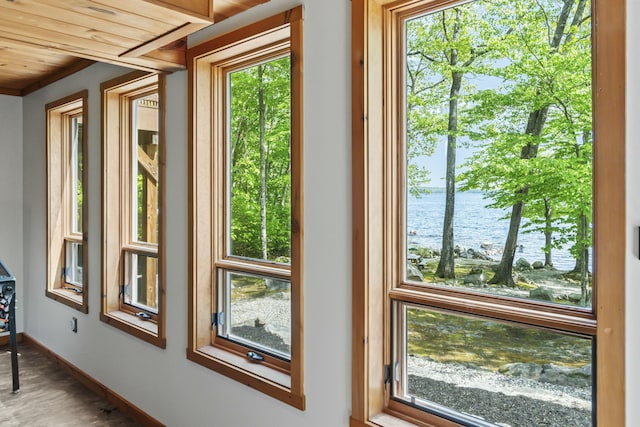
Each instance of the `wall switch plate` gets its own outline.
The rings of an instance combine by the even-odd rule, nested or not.
[[[77,333],[77,319],[76,317],[72,317],[71,322],[70,320],[70,325],[72,332]]]

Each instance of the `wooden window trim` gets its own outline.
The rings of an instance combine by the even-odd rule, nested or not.
[[[458,424],[405,407],[400,412],[393,402],[387,404],[384,395],[383,362],[386,350],[383,338],[389,325],[385,291],[389,285],[384,278],[390,267],[387,263],[382,231],[386,222],[384,212],[389,210],[389,195],[384,191],[392,185],[380,175],[388,148],[382,143],[389,130],[384,106],[386,85],[390,84],[383,74],[384,55],[385,7],[394,2],[387,0],[352,0],[352,164],[353,220],[352,403],[351,426],[453,426]],[[600,426],[611,425],[625,425],[625,395],[624,382],[619,379],[625,377],[625,177],[625,89],[625,0],[594,0],[593,30],[594,94],[595,140],[607,143],[605,148],[597,143],[594,148],[594,245],[597,249],[594,274],[597,283],[594,298],[595,325],[591,324],[588,314],[580,327],[595,328],[597,344],[596,424]]]
[[[165,185],[160,185],[158,199],[159,214],[158,219],[158,245],[133,242],[130,236],[132,219],[130,214],[131,210],[131,189],[129,183],[131,165],[130,144],[131,140],[129,106],[130,100],[157,90],[160,102],[158,122],[159,136],[159,154],[158,175],[161,183],[165,175],[165,83],[165,76],[136,71],[102,83],[100,87],[102,98],[102,245],[102,298],[100,320],[154,345],[161,348],[166,348],[165,306],[165,279],[166,263],[164,258],[165,248]],[[125,252],[144,254],[151,252],[157,253],[158,261],[158,305],[157,314],[151,315],[151,320],[142,320],[134,314],[139,311],[124,306],[121,286],[124,281],[124,262]]]
[[[88,220],[87,187],[88,167],[87,144],[88,112],[88,90],[83,90],[45,105],[47,135],[46,141],[47,211],[47,279],[45,295],[61,303],[84,313],[88,313],[88,245],[87,240]],[[68,146],[69,140],[68,127],[72,118],[79,115],[82,117],[83,132],[81,141],[83,153],[82,195],[83,199],[82,212],[83,219],[81,233],[72,233],[72,203],[70,193],[71,175],[68,170],[69,161],[62,161],[70,158]],[[66,262],[65,255],[67,241],[82,243],[83,264],[82,293],[78,294],[72,290],[75,286],[65,286],[61,271]],[[57,220],[62,214],[62,221]]]
[[[302,139],[302,7],[295,8],[216,38],[187,50],[187,60],[189,75],[189,152],[188,156],[189,190],[189,288],[188,302],[189,329],[187,353],[188,359],[245,384],[301,410],[305,409],[305,398],[303,390],[302,255],[303,218],[302,211]],[[226,194],[220,180],[213,178],[221,166],[215,159],[220,159],[224,144],[212,144],[211,140],[220,141],[223,127],[215,123],[225,123],[221,108],[215,109],[213,92],[215,72],[212,64],[223,62],[231,65],[235,58],[241,57],[243,62],[256,56],[279,52],[287,45],[291,60],[291,151],[292,177],[291,212],[292,219],[291,242],[292,261],[288,278],[291,282],[291,360],[288,368],[289,374],[284,375],[281,368],[247,362],[246,356],[240,356],[230,347],[227,351],[212,345],[211,313],[215,312],[215,282],[214,256],[222,247],[220,221],[216,220],[218,204],[212,195]],[[218,260],[218,266],[239,271],[247,271],[247,263],[232,257]],[[247,272],[283,275],[281,269],[257,262]]]

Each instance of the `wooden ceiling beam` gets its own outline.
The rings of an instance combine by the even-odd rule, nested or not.
[[[57,0],[17,0],[13,1],[0,1],[0,94],[24,95],[97,62],[104,62],[148,72],[171,72],[186,69],[187,36],[213,23],[214,17],[221,20],[270,0],[76,0],[64,2]]]
[[[21,96],[25,96],[32,92],[33,92],[54,82],[77,72],[95,63],[96,62],[84,59],[79,59],[67,67],[65,67],[57,70],[47,75],[24,88],[21,92]]]

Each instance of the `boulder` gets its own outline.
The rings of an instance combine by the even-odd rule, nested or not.
[[[419,268],[409,262],[406,265],[406,274],[407,280],[417,281],[422,282],[423,280],[423,276]]]
[[[540,261],[535,261],[532,265],[533,269],[542,269],[544,268],[544,264]]]
[[[525,378],[556,385],[587,388],[591,387],[592,383],[592,365],[589,364],[579,368],[575,368],[550,364],[524,363],[510,363],[501,366],[498,370],[501,374]]]
[[[462,278],[464,284],[472,284],[478,286],[482,286],[486,284],[487,280],[482,268],[478,267],[474,267],[470,269],[468,274]]]
[[[589,364],[579,368],[575,368],[550,364],[544,364],[542,367],[542,372],[540,376],[539,381],[558,385],[585,388],[591,387],[592,383],[592,365]]]
[[[523,258],[519,258],[516,262],[515,265],[515,269],[521,271],[529,271],[532,269],[531,265],[527,260]]]
[[[498,371],[503,374],[512,376],[521,377],[537,380],[543,372],[543,369],[541,365],[534,363],[510,363],[501,366]]]
[[[550,289],[540,286],[540,287],[533,289],[529,292],[529,297],[532,299],[540,300],[545,301],[554,301],[554,297],[553,293]]]
[[[290,289],[290,282],[287,281],[270,278],[266,278],[265,280],[265,284],[267,288],[271,291],[286,291]]]

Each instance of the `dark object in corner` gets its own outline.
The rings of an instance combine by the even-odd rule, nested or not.
[[[0,332],[6,332],[8,326],[10,336],[11,358],[12,367],[13,393],[17,393],[19,390],[18,364],[15,313],[15,291],[16,283],[15,278],[4,265],[0,259],[0,324],[2,324]]]

